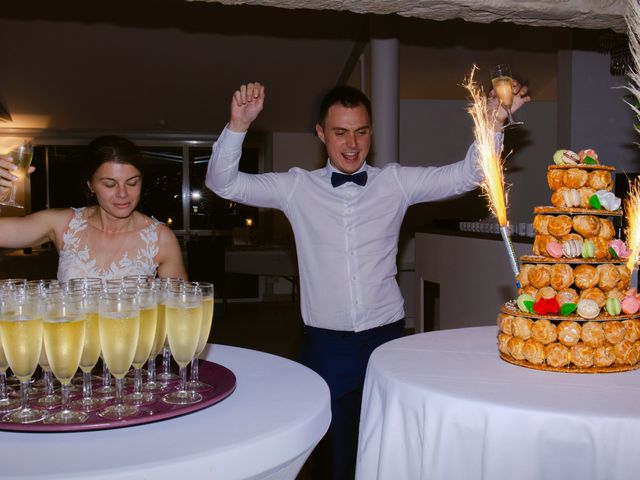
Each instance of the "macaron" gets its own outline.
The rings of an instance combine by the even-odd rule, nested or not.
[[[620,314],[621,312],[621,303],[619,299],[614,297],[611,297],[607,299],[605,306],[607,313],[612,316],[616,316]]]
[[[553,160],[556,165],[573,164],[577,164],[580,159],[579,155],[574,152],[570,150],[561,149],[556,151],[553,156]]]
[[[551,241],[547,244],[546,248],[549,255],[554,258],[560,258],[562,257],[564,252],[563,249],[563,244],[559,242],[555,241]]]
[[[583,258],[593,258],[595,255],[595,247],[593,241],[589,240],[585,240],[582,244],[582,246],[581,253]]]
[[[563,251],[564,255],[568,258],[575,258],[580,256],[582,252],[582,240],[572,239],[574,240],[568,240],[563,242]]]
[[[520,310],[524,312],[530,313],[533,305],[535,301],[535,299],[532,295],[528,294],[520,294],[517,299],[517,305]]]
[[[565,206],[569,208],[576,207],[580,207],[580,196],[579,192],[575,189],[567,189],[563,191],[563,198]]]
[[[591,149],[583,149],[578,153],[580,162],[584,164],[598,164],[598,155],[595,150]]]
[[[580,317],[588,319],[592,319],[598,316],[600,312],[600,308],[595,300],[587,299],[583,299],[578,302],[577,307],[577,313]]]
[[[640,308],[640,300],[634,295],[632,296],[625,296],[621,302],[621,309],[625,314],[629,315],[637,313]]]

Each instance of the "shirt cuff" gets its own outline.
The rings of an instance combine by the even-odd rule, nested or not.
[[[224,143],[226,148],[233,149],[241,149],[244,140],[247,132],[236,132],[229,130],[227,124],[218,138],[218,142]]]

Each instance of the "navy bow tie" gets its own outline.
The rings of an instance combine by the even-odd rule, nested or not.
[[[358,185],[363,186],[367,183],[367,171],[362,171],[352,175],[348,175],[336,172],[333,172],[331,178],[331,183],[334,188],[339,186],[347,182],[352,182]]]

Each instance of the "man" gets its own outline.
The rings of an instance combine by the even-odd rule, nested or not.
[[[464,161],[443,167],[404,167],[392,163],[379,170],[365,163],[371,146],[372,126],[370,101],[361,91],[350,87],[336,87],[326,95],[321,105],[316,133],[325,146],[329,158],[325,167],[314,171],[293,168],[285,173],[247,174],[237,171],[245,133],[264,107],[265,89],[259,82],[240,86],[233,96],[230,121],[213,148],[206,179],[206,185],[223,198],[255,206],[281,209],[290,221],[295,237],[300,277],[301,311],[305,326],[301,361],[323,377],[331,390],[332,424],[323,442],[328,459],[316,458],[317,467],[328,467],[316,478],[354,478],[361,395],[368,358],[376,347],[404,334],[403,299],[396,281],[396,258],[400,227],[407,208],[414,203],[438,200],[474,189],[482,178],[471,147]],[[512,112],[529,100],[525,88],[515,85]],[[497,112],[495,129],[499,132],[507,116],[503,108]],[[492,105],[497,108],[497,101],[492,96]]]

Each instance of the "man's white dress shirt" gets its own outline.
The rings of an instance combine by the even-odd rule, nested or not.
[[[331,173],[336,171],[329,163],[323,168],[311,171],[295,167],[284,173],[246,174],[238,170],[245,134],[233,132],[225,128],[213,147],[205,184],[221,197],[252,206],[280,209],[286,215],[293,229],[298,257],[302,317],[306,325],[333,330],[362,331],[397,321],[404,317],[403,298],[396,280],[396,259],[400,227],[406,211],[411,204],[438,200],[475,189],[482,178],[472,145],[463,161],[442,167],[405,167],[393,162],[381,169],[364,164],[361,170],[366,170],[369,179],[364,187],[350,182],[335,188],[330,184]]]

